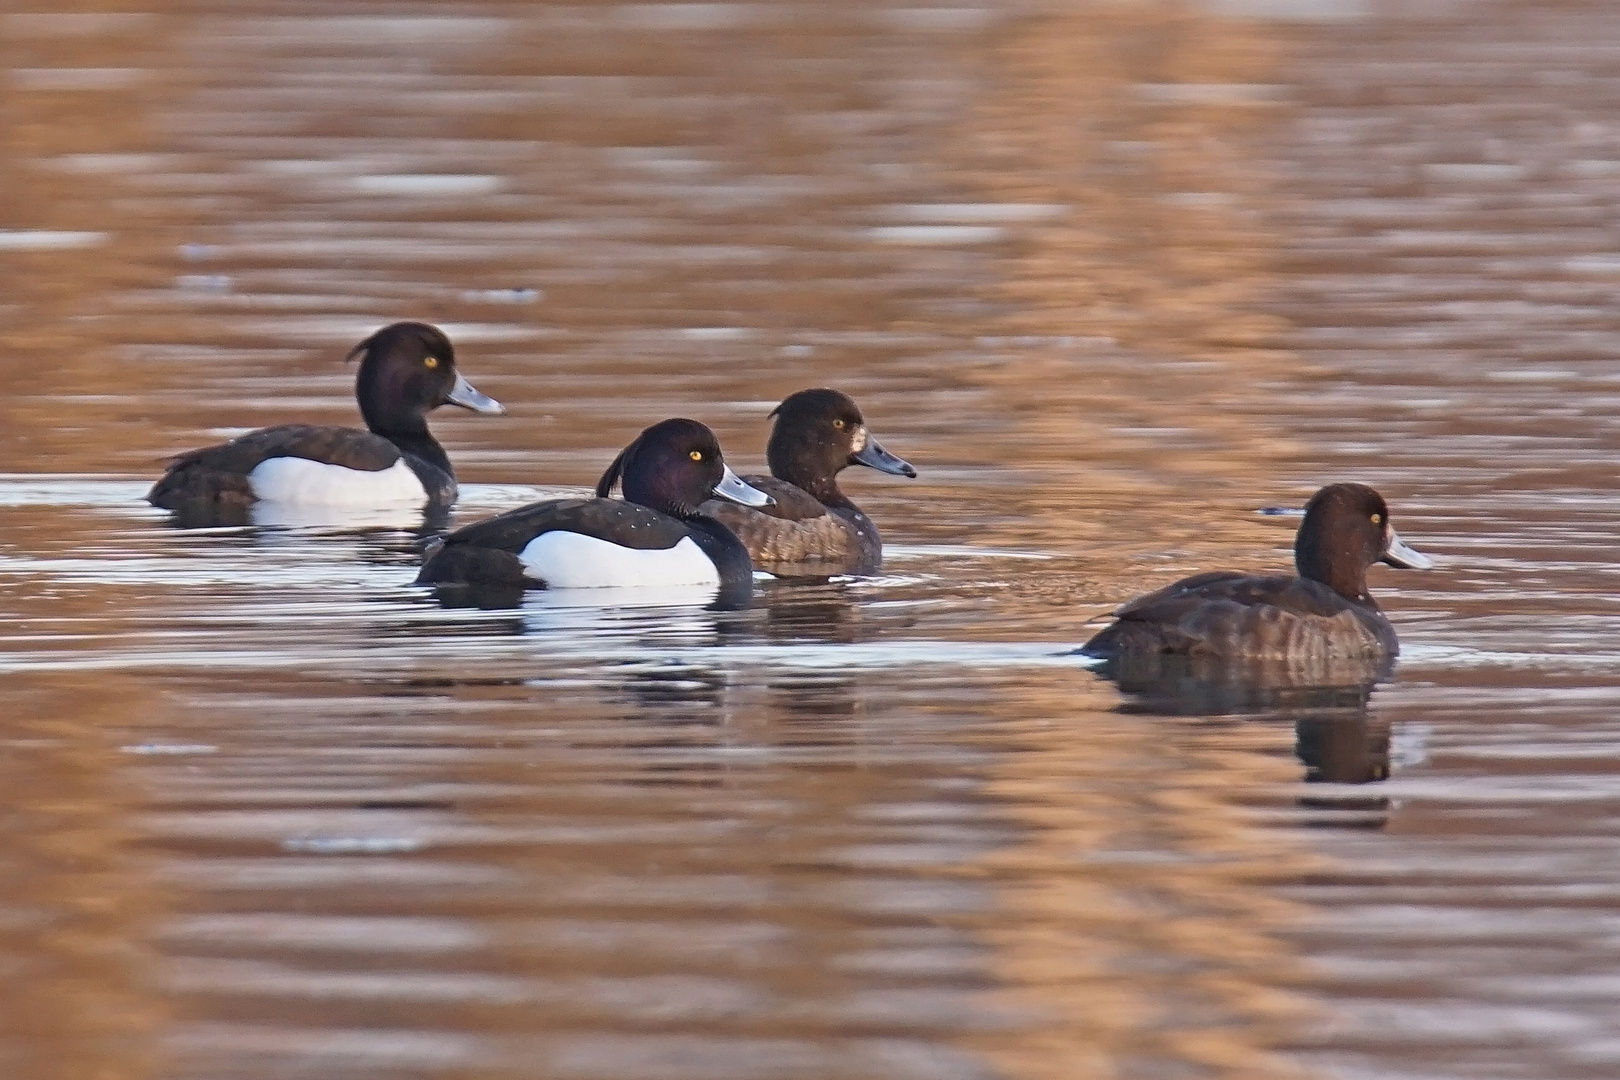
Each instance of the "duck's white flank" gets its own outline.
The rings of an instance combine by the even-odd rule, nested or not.
[[[519,556],[529,576],[551,588],[592,588],[691,585],[718,585],[718,568],[690,537],[684,537],[670,549],[633,550],[599,538],[563,531],[550,531],[529,542]]]
[[[253,468],[248,477],[255,495],[259,500],[314,505],[362,507],[381,507],[425,504],[428,496],[421,482],[402,458],[388,469],[373,471],[358,470],[296,457],[273,457]]]

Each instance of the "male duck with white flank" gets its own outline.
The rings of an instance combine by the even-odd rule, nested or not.
[[[368,431],[345,427],[290,424],[255,430],[225,443],[192,451],[178,457],[146,497],[151,504],[170,509],[242,509],[257,501],[359,508],[406,506],[446,507],[455,501],[458,488],[448,456],[427,428],[426,413],[447,403],[492,416],[506,411],[499,403],[478,391],[456,370],[454,351],[444,332],[424,323],[403,322],[384,327],[357,345],[347,358],[361,357],[355,393]]]
[[[699,506],[712,494],[749,506],[769,506],[771,497],[741,481],[725,464],[717,438],[707,426],[689,419],[668,419],[646,429],[616,457],[606,476],[622,482],[624,501],[602,498],[574,498],[531,504],[457,530],[429,551],[416,583],[421,584],[499,588],[541,588],[562,589],[718,585],[722,603],[745,601],[752,588],[752,568],[746,548],[726,526],[702,513]]]

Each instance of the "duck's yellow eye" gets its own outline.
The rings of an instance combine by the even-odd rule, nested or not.
[[[1371,521],[1375,526],[1379,526],[1383,525],[1384,521],[1383,515],[1378,513],[1371,514]]]
[[[430,355],[425,358],[423,362],[425,367],[429,369],[436,369],[439,364],[439,358]]]
[[[703,452],[699,450],[693,450],[689,452],[689,458],[695,462],[701,462],[704,458]]]
[[[845,421],[840,418],[835,418],[832,422],[833,428],[841,430],[845,427]]]

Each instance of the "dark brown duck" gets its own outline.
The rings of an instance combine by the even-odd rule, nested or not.
[[[1310,500],[1295,542],[1296,575],[1259,575],[1228,571],[1199,574],[1133,600],[1115,613],[1116,621],[1092,638],[1080,651],[1093,657],[1114,658],[1159,654],[1256,659],[1271,658],[1293,660],[1395,656],[1399,650],[1396,632],[1367,589],[1366,570],[1377,561],[1399,568],[1429,569],[1432,561],[1404,544],[1393,528],[1385,501],[1375,490],[1362,484],[1342,483],[1321,488]]]
[[[882,540],[876,525],[839,487],[838,474],[849,465],[863,465],[887,473],[915,478],[915,468],[886,450],[867,429],[862,413],[850,397],[836,390],[819,388],[800,391],[788,397],[770,414],[775,420],[766,453],[771,476],[746,475],[746,482],[773,497],[774,505],[757,509],[710,500],[702,510],[726,524],[745,545],[756,568],[780,576],[820,576],[874,573],[882,567]]]

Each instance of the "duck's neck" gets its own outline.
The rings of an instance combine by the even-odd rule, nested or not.
[[[1360,564],[1359,553],[1313,550],[1315,551],[1296,551],[1296,568],[1300,576],[1323,583],[1346,599],[1358,605],[1375,611],[1379,608],[1366,585],[1366,568]]]
[[[856,515],[860,514],[859,508],[842,491],[837,482],[837,475],[827,477],[807,478],[806,482],[794,482],[823,505],[833,510],[847,511]]]
[[[807,447],[790,443],[784,438],[778,439],[779,431],[773,430],[772,437],[767,446],[767,461],[771,476],[794,485],[830,509],[859,512],[854,503],[846,497],[839,487],[837,477],[842,465],[834,461],[829,469],[826,448],[818,446]]]
[[[416,458],[434,467],[454,479],[454,473],[447,453],[431,434],[423,417],[417,414],[408,420],[395,420],[386,422],[367,416],[368,428],[374,433],[386,438],[403,453]]]
[[[774,446],[768,448],[768,461],[771,475],[777,479],[793,484],[830,509],[859,514],[859,509],[839,488],[836,471],[829,475],[820,469],[803,467],[784,454],[776,452],[778,448]]]

